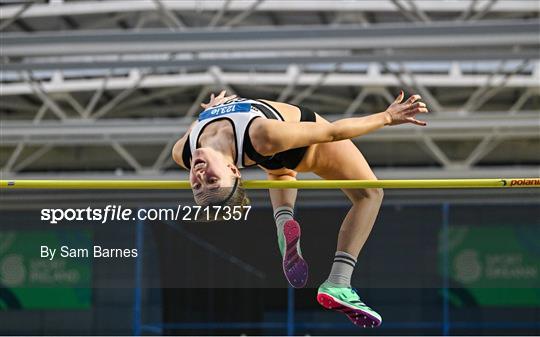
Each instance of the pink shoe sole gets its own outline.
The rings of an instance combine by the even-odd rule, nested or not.
[[[338,311],[343,313],[348,316],[352,323],[358,326],[366,328],[370,327],[372,328],[377,327],[381,325],[382,321],[376,317],[373,316],[367,312],[353,307],[346,306],[338,302],[331,296],[320,292],[317,296],[317,300],[324,308]]]
[[[306,285],[308,277],[308,266],[306,262],[299,254],[297,248],[297,244],[300,239],[301,231],[299,224],[294,220],[288,220],[284,225],[284,230],[286,249],[283,259],[283,271],[289,283],[295,288],[301,288]]]

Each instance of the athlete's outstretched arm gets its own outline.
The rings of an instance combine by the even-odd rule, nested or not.
[[[284,122],[273,120],[264,120],[255,125],[257,129],[254,133],[260,141],[256,148],[262,155],[269,155],[291,149],[321,143],[350,139],[373,132],[387,125],[396,125],[406,123],[411,123],[425,127],[426,123],[415,118],[416,114],[429,112],[423,102],[417,102],[421,97],[417,95],[413,95],[406,101],[402,103],[404,95],[402,91],[396,99],[385,111],[367,116],[342,119],[329,124],[310,122]]]
[[[225,96],[227,91],[223,90],[216,97],[214,93],[211,94],[210,99],[208,103],[201,103],[200,105],[203,109],[207,109],[212,107],[226,102],[237,97],[237,95],[233,95]]]

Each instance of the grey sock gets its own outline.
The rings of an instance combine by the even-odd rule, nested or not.
[[[335,255],[334,260],[330,274],[327,280],[334,284],[350,287],[351,278],[357,261],[353,256],[345,252],[337,251]]]
[[[274,210],[274,217],[277,227],[278,233],[282,233],[283,232],[283,228],[286,221],[293,219],[293,209],[290,207],[286,206],[282,206],[277,208]]]

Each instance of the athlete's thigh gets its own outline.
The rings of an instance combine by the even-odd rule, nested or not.
[[[315,162],[312,171],[319,176],[328,180],[378,180],[365,158],[359,149],[355,146],[351,140],[343,140],[338,142],[322,143],[316,145],[315,152]],[[354,189],[342,189],[351,199],[361,198],[364,194],[364,190]],[[317,116],[318,119],[323,117]]]
[[[318,159],[313,169],[313,172],[325,179],[360,180],[375,180],[377,179],[366,160],[358,148],[349,139],[336,142],[318,144],[316,150],[316,155]]]

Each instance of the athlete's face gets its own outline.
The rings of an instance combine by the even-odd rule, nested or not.
[[[209,193],[216,192],[221,188],[232,187],[236,177],[240,177],[238,169],[233,165],[227,163],[222,154],[209,148],[199,148],[193,152],[190,173],[190,182],[196,200],[200,196],[205,195]]]

